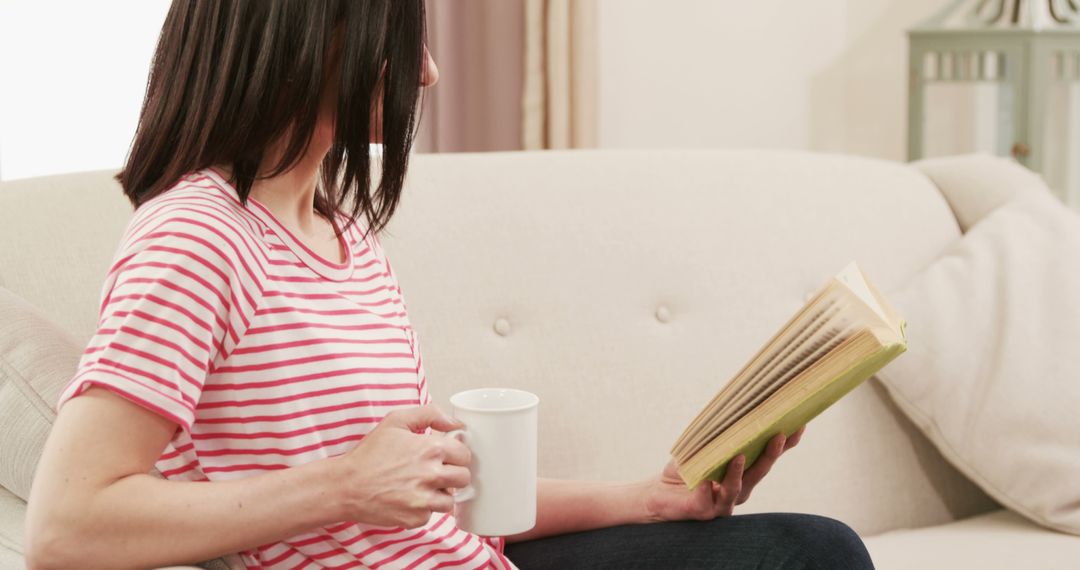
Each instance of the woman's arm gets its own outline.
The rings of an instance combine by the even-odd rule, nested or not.
[[[207,483],[166,481],[147,474],[176,430],[176,424],[97,386],[66,403],[49,437],[36,472],[27,513],[27,561],[29,568],[143,568],[206,560],[281,539],[345,519],[343,505],[335,498],[336,462],[333,458],[236,481]]]
[[[628,524],[645,523],[648,519],[644,498],[648,482],[577,481],[571,480],[539,479],[537,494],[537,525],[528,531],[506,537],[508,543],[530,540],[555,535]]]
[[[766,449],[745,473],[742,455],[733,460],[722,483],[706,482],[689,491],[676,472],[674,461],[670,462],[659,476],[636,482],[581,481],[542,479],[538,481],[536,526],[528,531],[506,537],[508,543],[516,542],[575,532],[621,525],[686,519],[708,520],[721,516],[730,516],[735,506],[746,501],[755,486],[762,480],[782,454],[798,444],[804,431],[804,426],[787,439],[782,433],[774,436]]]

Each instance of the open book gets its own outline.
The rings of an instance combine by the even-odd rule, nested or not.
[[[906,350],[905,323],[853,262],[823,287],[721,390],[684,431],[671,450],[682,479],[692,489],[705,480],[722,481],[729,461],[739,454],[745,454],[747,469],[763,451],[769,440],[779,432],[789,436]]]

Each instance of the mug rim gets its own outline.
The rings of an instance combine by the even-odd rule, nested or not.
[[[450,397],[450,402],[452,407],[466,411],[492,414],[518,412],[530,409],[538,406],[539,402],[539,397],[534,393],[514,388],[476,388],[457,392]],[[461,404],[456,401],[473,393],[480,392],[492,392],[490,391],[509,392],[514,392],[528,397],[530,401],[524,404],[517,406],[499,409],[487,409]]]

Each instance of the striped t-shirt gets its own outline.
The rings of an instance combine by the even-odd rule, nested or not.
[[[239,479],[339,455],[353,449],[390,411],[417,407],[430,401],[417,338],[410,324],[402,293],[375,234],[364,236],[359,222],[342,235],[345,262],[326,260],[309,249],[255,199],[242,206],[233,187],[215,170],[206,169],[189,175],[136,210],[105,279],[98,326],[75,375],[60,397],[59,405],[96,384],[176,422],[179,427],[155,466],[167,479],[181,481],[221,481]],[[502,553],[504,539],[478,537],[457,528],[453,515],[436,512],[425,526],[411,530],[344,521],[240,553],[246,567],[273,569],[322,568],[514,568]]]

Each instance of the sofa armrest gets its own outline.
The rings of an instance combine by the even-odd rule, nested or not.
[[[971,154],[967,155],[927,159],[912,163],[913,167],[925,174],[939,189],[951,208],[963,232],[1001,205],[1019,193],[1036,188],[1048,190],[1047,185],[1040,176],[1020,165],[1014,160],[987,154]]]

